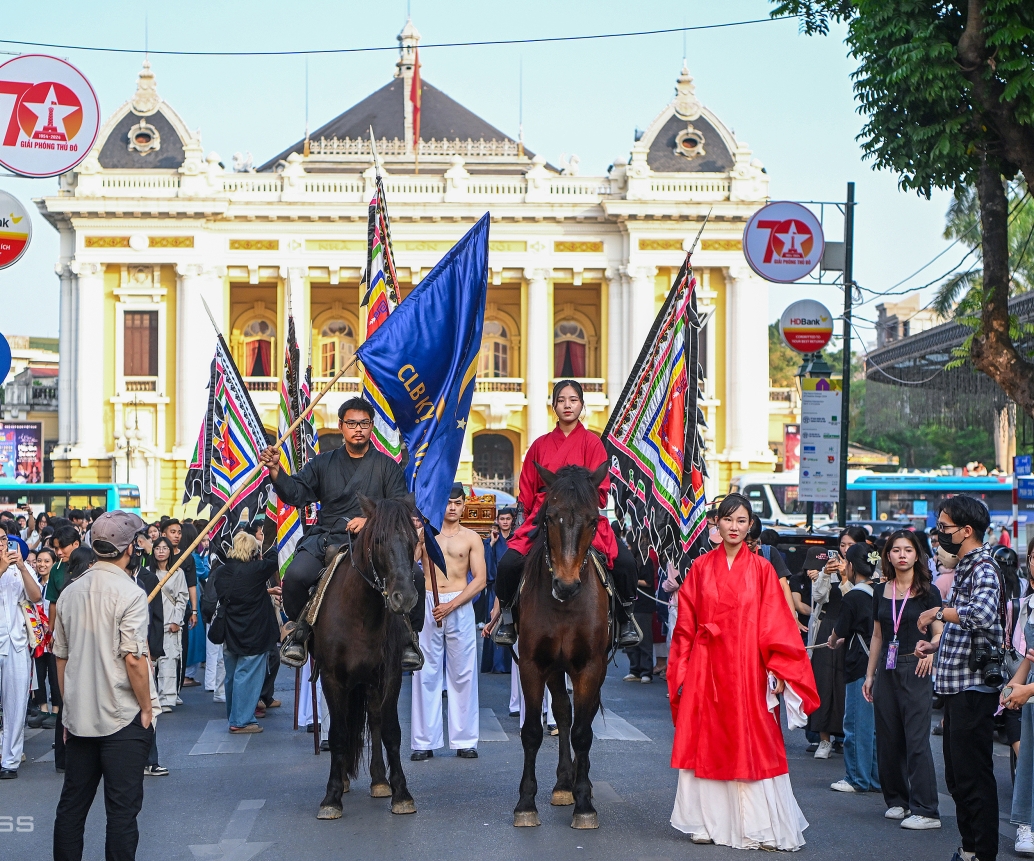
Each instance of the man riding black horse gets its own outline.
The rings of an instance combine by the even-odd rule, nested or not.
[[[283,581],[283,607],[292,622],[288,623],[289,635],[281,651],[282,661],[290,666],[301,667],[307,659],[307,644],[311,631],[304,617],[310,594],[326,564],[325,557],[327,547],[348,544],[350,535],[358,534],[367,520],[362,515],[360,495],[371,500],[403,498],[407,493],[403,470],[396,462],[370,445],[374,413],[374,407],[366,400],[356,397],[344,402],[338,410],[339,426],[344,443],[343,448],[321,453],[308,462],[297,475],[289,475],[279,469],[279,448],[267,447],[260,456],[270,475],[275,491],[285,504],[299,508],[316,502],[320,503],[317,524],[309,529],[298,545],[293,560],[286,570]],[[405,647],[402,656],[402,670],[419,670],[424,662],[416,635],[422,628],[425,614],[424,577],[414,563],[414,582],[418,591],[418,600],[409,617],[413,633],[412,642]]]

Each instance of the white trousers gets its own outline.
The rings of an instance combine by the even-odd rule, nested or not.
[[[511,681],[510,712],[519,712],[520,727],[524,723],[526,711],[525,700],[520,680],[518,661],[513,661],[511,672]],[[552,709],[552,696],[547,686],[544,690],[543,709],[547,718],[547,724],[552,725],[556,724]],[[519,658],[518,644],[514,644],[514,653]]]
[[[178,667],[181,654],[181,632],[173,633],[165,630],[163,644],[165,655],[157,660],[157,678],[159,700],[162,707],[175,707],[178,690]]]
[[[24,739],[25,719],[29,696],[32,672],[32,662],[27,649],[18,649],[9,643],[7,656],[0,656],[0,701],[2,705],[4,717],[2,736],[2,757],[0,757],[0,767],[9,770],[17,770],[21,763]]]
[[[313,722],[310,665],[307,661],[300,671],[298,684],[299,688],[299,700],[297,720],[299,726],[304,727]],[[322,686],[322,680],[317,683],[317,703],[320,721],[321,740],[329,740],[330,716],[329,707]]]
[[[473,605],[469,602],[444,618],[442,628],[436,626],[433,616],[433,594],[428,590],[426,620],[419,636],[425,662],[423,669],[413,674],[411,746],[413,750],[433,750],[444,747],[442,696],[442,678],[444,672],[448,701],[449,746],[454,750],[476,748],[479,737],[479,710],[477,664],[477,635]],[[440,593],[441,602],[450,601],[461,593]]]
[[[204,684],[206,690],[214,692],[214,698],[224,700],[225,696],[224,690],[225,670],[222,644],[216,644],[207,639],[207,633],[211,626],[210,623],[206,628],[206,659]]]

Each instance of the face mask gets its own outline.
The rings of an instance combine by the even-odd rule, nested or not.
[[[955,543],[954,536],[938,529],[938,534],[939,550],[942,549],[951,555],[957,555],[961,547],[961,542]],[[958,530],[953,528],[953,533],[957,534]]]
[[[943,539],[936,552],[936,557],[938,564],[947,569],[952,570],[958,565],[958,556],[948,552],[943,545]]]

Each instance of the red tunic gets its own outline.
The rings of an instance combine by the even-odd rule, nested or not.
[[[730,570],[727,565],[725,548],[721,546],[695,560],[679,592],[677,621],[670,648],[667,675],[675,733],[671,764],[673,768],[693,769],[699,779],[757,781],[788,773],[783,737],[777,717],[766,708],[767,670],[788,683],[801,698],[804,711],[809,714],[820,706],[810,662],[771,563],[742,546]]]
[[[529,534],[533,529],[536,516],[545,496],[546,487],[535,467],[535,462],[553,472],[570,465],[582,466],[592,471],[607,461],[607,455],[600,438],[578,423],[570,434],[565,436],[559,425],[551,432],[535,440],[530,447],[524,459],[520,479],[518,500],[525,512],[525,519],[512,538],[507,541],[508,548],[526,556],[532,544]],[[612,567],[617,554],[617,543],[609,522],[602,514],[592,546],[604,554],[608,567]],[[599,487],[599,508],[606,508],[610,483],[609,474]]]

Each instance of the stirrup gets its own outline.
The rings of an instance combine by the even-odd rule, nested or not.
[[[403,671],[417,672],[423,668],[425,659],[415,634],[410,643],[403,647],[401,655],[401,666]]]
[[[643,638],[643,633],[635,618],[632,609],[633,605],[631,602],[627,604],[622,603],[622,608],[626,617],[625,621],[618,624],[618,646],[621,648],[629,648],[634,647],[640,644]]]
[[[516,644],[517,640],[517,633],[513,619],[511,607],[501,607],[500,618],[495,630],[492,635],[492,639],[495,644],[501,646],[512,646]]]
[[[280,650],[281,662],[293,668],[302,668],[308,660],[308,652],[307,645],[310,632],[307,624],[288,622],[284,627],[286,634]]]

